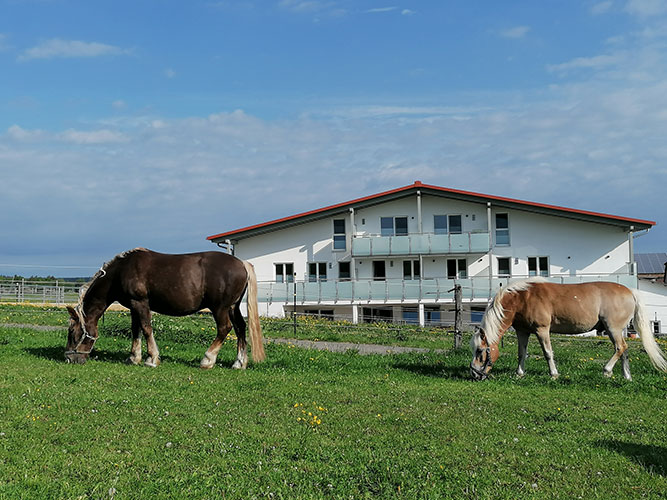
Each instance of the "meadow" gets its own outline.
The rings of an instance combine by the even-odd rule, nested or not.
[[[467,337],[462,350],[453,350],[451,334],[443,330],[423,331],[414,327],[359,330],[308,323],[299,326],[298,335],[310,338],[391,342],[395,345],[432,345],[446,352],[376,356],[315,351],[268,343],[267,361],[239,372],[229,368],[235,356],[235,342],[227,340],[212,371],[199,370],[199,360],[214,334],[211,317],[154,318],[163,363],[156,369],[123,364],[129,352],[129,318],[121,313],[106,315],[94,359],[82,366],[63,363],[67,313],[56,309],[0,306],[0,433],[0,498],[342,498],[663,498],[667,489],[667,376],[653,369],[639,342],[631,341],[632,382],[625,381],[619,372],[612,379],[602,377],[602,367],[612,352],[608,339],[555,342],[554,347],[561,378],[551,380],[535,338],[529,343],[528,376],[515,378],[516,344],[508,336],[490,380],[482,383],[469,381]],[[290,336],[288,327],[265,320],[265,337]],[[24,325],[47,325],[52,329],[38,329]]]

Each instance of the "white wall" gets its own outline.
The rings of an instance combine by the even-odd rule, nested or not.
[[[497,257],[512,257],[512,275],[528,276],[528,257],[545,256],[549,257],[550,275],[601,274],[627,272],[629,259],[629,246],[627,233],[615,226],[587,222],[571,219],[514,210],[506,210],[499,208],[492,208],[495,234],[495,213],[509,213],[510,246],[494,246],[493,251],[493,274],[497,273]]]
[[[667,334],[667,287],[659,280],[655,283],[643,279],[639,281],[639,289],[642,300],[644,304],[649,321],[657,320],[661,322],[661,334]]]

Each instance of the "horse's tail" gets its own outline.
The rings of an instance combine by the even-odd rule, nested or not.
[[[263,344],[263,338],[261,326],[259,319],[257,282],[256,276],[253,265],[249,262],[243,260],[243,263],[248,275],[247,282],[247,301],[248,323],[251,345],[251,352],[254,363],[264,361],[266,357]]]
[[[667,362],[651,330],[648,320],[646,316],[644,307],[640,297],[638,291],[633,289],[632,292],[635,302],[635,310],[633,323],[636,330],[639,334],[642,341],[643,346],[655,368],[663,372],[667,372]]]

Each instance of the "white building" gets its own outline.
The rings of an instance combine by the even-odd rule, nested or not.
[[[567,283],[599,280],[614,281],[635,288],[639,285],[633,255],[633,237],[650,229],[655,222],[554,206],[427,185],[418,181],[411,185],[284,218],[209,236],[209,240],[254,264],[260,286],[260,310],[263,315],[280,316],[293,312],[319,314],[358,321],[372,319],[417,322],[421,324],[452,322],[454,284],[462,285],[465,322],[479,322],[490,297],[507,281],[534,276],[543,276],[553,281]]]
[[[649,318],[654,333],[663,335],[667,334],[667,253],[649,253],[647,254],[635,254],[637,264],[638,286],[645,306],[649,314]]]

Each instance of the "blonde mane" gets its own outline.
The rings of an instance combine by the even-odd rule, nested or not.
[[[484,332],[488,346],[498,342],[502,333],[503,324],[505,317],[505,311],[502,305],[502,300],[507,294],[520,292],[529,289],[533,284],[548,281],[543,278],[531,278],[531,279],[515,282],[500,290],[488,305],[481,323],[481,328]]]
[[[84,323],[84,318],[85,314],[83,311],[83,305],[86,293],[93,284],[99,279],[105,276],[109,267],[119,260],[134,252],[141,251],[146,251],[146,249],[142,247],[138,247],[118,254],[109,261],[103,264],[99,270],[95,274],[87,283],[80,288],[78,302],[75,308],[76,311],[82,324]]]

